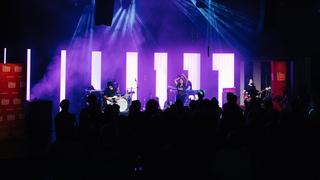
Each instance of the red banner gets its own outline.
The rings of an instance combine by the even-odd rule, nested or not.
[[[23,103],[25,99],[26,75],[25,66],[21,64],[0,64],[0,131],[3,133],[0,133],[0,140],[5,140],[9,138],[9,134],[20,134],[23,130],[21,124],[23,123],[24,117]]]
[[[272,87],[272,91],[273,99],[279,99],[283,98],[285,90],[286,90],[287,82],[287,63],[284,61],[272,61],[271,64],[271,73]],[[276,109],[281,109],[279,103],[274,103]]]

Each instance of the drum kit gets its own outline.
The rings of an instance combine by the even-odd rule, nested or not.
[[[120,94],[111,98],[111,100],[106,99],[104,96],[104,92],[100,90],[85,90],[86,92],[86,99],[90,94],[94,94],[97,98],[97,101],[100,109],[103,111],[106,105],[111,105],[115,104],[119,105],[120,109],[120,112],[126,112],[128,111],[131,104],[132,99],[132,95],[136,92],[132,91],[127,91],[126,94],[122,95],[120,95]]]

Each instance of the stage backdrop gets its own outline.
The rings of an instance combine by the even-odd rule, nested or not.
[[[5,140],[11,137],[21,136],[23,129],[23,121],[25,116],[24,113],[23,103],[25,99],[26,74],[25,70],[25,66],[21,64],[0,64],[0,140]]]

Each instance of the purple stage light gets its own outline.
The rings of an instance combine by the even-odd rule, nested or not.
[[[156,72],[156,97],[160,98],[159,99],[159,103],[162,110],[164,107],[165,102],[167,99],[167,71],[168,65],[167,67],[168,61],[167,59],[168,55],[167,53],[155,53],[154,56],[154,69]]]
[[[213,65],[212,70],[217,71],[218,71],[218,77],[219,75],[218,82],[218,95],[219,105],[222,106],[222,94],[223,88],[233,88],[234,86],[234,54],[232,53],[213,53],[212,59],[213,61]]]
[[[133,91],[135,92],[132,97],[132,100],[137,100],[138,95],[137,97],[138,92],[137,92],[138,74],[138,53],[136,52],[127,52],[126,55],[126,90],[129,91]]]
[[[200,88],[200,80],[201,68],[200,70],[201,64],[201,55],[198,53],[184,53],[184,64],[183,66],[184,70],[188,71],[188,79],[191,81],[193,89],[199,90]]]
[[[60,74],[60,103],[64,98],[65,100],[66,94],[66,50],[61,50],[61,57]]]
[[[100,90],[101,90],[101,52],[99,51],[94,51],[92,52],[92,56],[91,73],[91,84],[95,89]]]
[[[31,74],[31,49],[27,49],[27,78],[26,82],[27,80],[26,89],[26,100],[29,101],[30,101],[30,90]]]

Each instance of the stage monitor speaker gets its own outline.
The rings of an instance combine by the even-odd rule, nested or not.
[[[98,25],[102,25],[111,26],[113,17],[114,5],[114,0],[95,0],[95,24]]]

